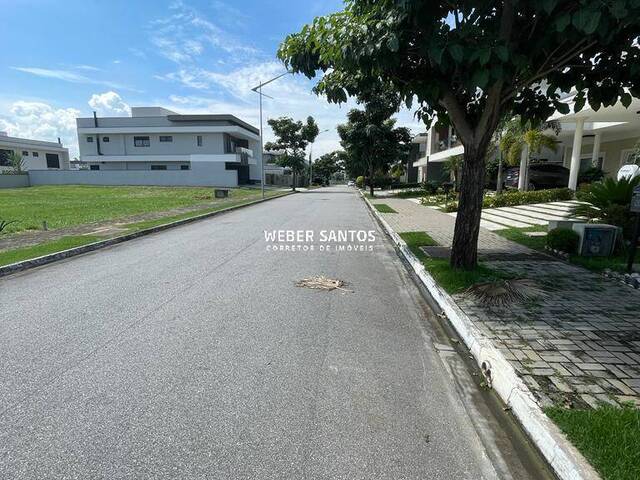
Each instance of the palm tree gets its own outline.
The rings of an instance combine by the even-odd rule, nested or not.
[[[11,151],[8,155],[9,162],[13,169],[13,174],[19,174],[24,173],[24,160],[21,154],[15,151]]]
[[[527,190],[529,186],[528,177],[528,172],[530,160],[532,154],[539,154],[544,147],[556,152],[557,150],[556,136],[560,133],[561,127],[559,122],[555,121],[544,122],[535,127],[529,122],[522,124],[519,118],[515,118],[507,123],[499,145],[506,164],[514,166],[520,163],[519,190]],[[550,135],[545,132],[551,129],[555,135]]]
[[[453,184],[453,191],[457,192],[460,180],[463,160],[463,155],[456,155],[451,157],[450,157],[444,162],[443,167],[445,171],[449,173],[452,178]]]

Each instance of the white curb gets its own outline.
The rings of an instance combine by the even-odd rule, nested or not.
[[[559,429],[544,413],[537,403],[532,393],[504,356],[457,305],[450,295],[441,288],[419,260],[411,251],[404,240],[395,232],[363,194],[363,199],[427,289],[462,339],[481,368],[490,370],[491,382],[492,387],[510,408],[527,433],[560,478],[564,480],[600,480],[599,475],[576,448],[567,440]]]

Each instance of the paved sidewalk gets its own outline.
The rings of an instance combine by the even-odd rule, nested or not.
[[[481,228],[479,247],[480,257],[488,267],[519,277],[534,279],[546,292],[546,297],[526,304],[513,304],[503,307],[487,307],[465,294],[454,295],[457,304],[498,347],[531,389],[542,406],[554,404],[571,404],[577,407],[596,406],[601,402],[612,403],[632,402],[640,406],[640,292],[599,275],[536,252]],[[382,215],[396,232],[425,231],[439,244],[450,247],[456,218],[445,213],[402,199],[373,200],[373,203],[386,203],[399,213]],[[487,257],[486,253],[502,253],[504,258]]]

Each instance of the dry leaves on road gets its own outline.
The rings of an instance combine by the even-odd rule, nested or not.
[[[346,284],[345,282],[339,279],[333,279],[323,276],[314,276],[312,277],[305,278],[299,281],[294,284],[298,287],[308,288],[311,289],[327,290],[329,291],[337,289],[341,290],[345,292],[351,292],[353,291],[343,288]]]

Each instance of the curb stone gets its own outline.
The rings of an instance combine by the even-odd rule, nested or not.
[[[534,396],[502,353],[494,346],[492,341],[482,333],[459,307],[448,293],[441,288],[399,235],[389,225],[363,194],[362,196],[369,209],[392,240],[398,250],[409,264],[466,345],[479,366],[490,379],[491,385],[519,421],[528,435],[561,480],[597,480],[601,478],[582,455],[564,436],[557,426],[544,413],[537,403]]]
[[[94,251],[131,240],[154,233],[166,230],[215,216],[239,209],[290,195],[297,192],[292,191],[268,198],[256,200],[250,202],[195,216],[169,223],[156,226],[120,236],[99,241],[27,260],[22,261],[0,267],[0,278],[15,273],[48,264],[68,258]]]

